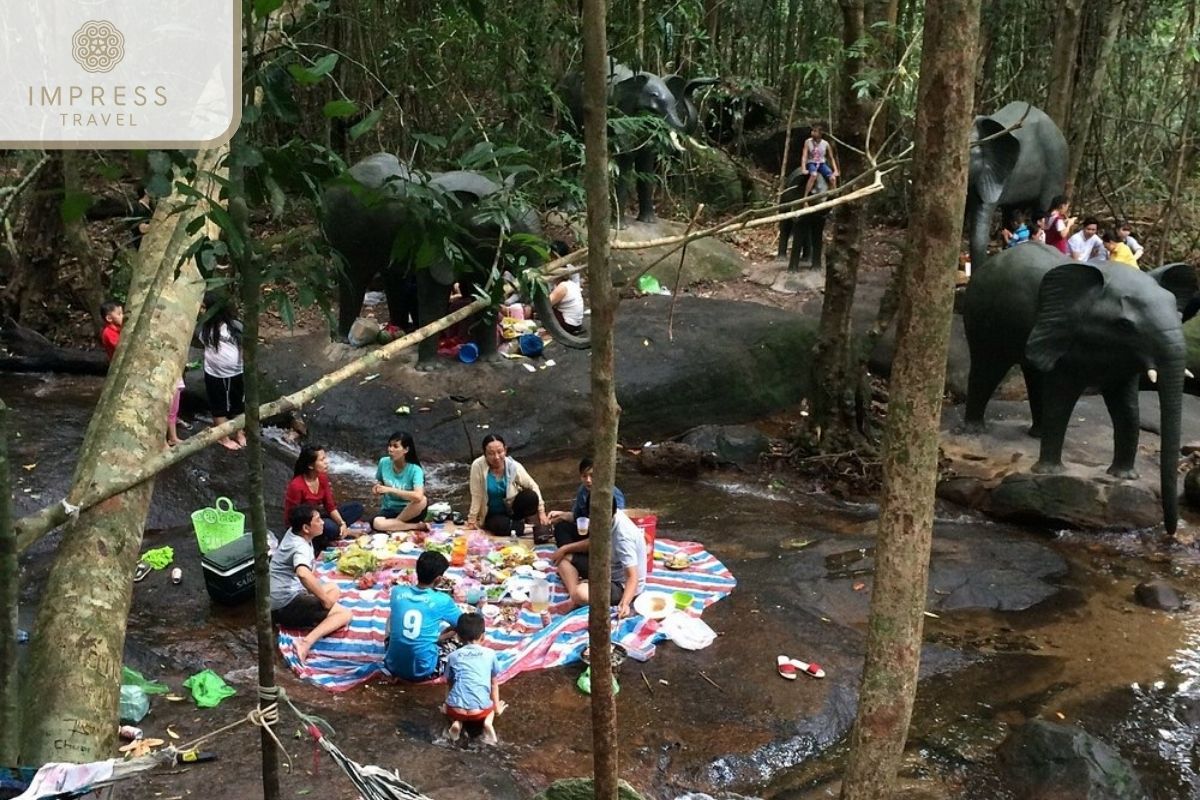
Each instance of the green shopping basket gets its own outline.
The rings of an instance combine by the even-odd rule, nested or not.
[[[198,509],[192,513],[191,519],[201,554],[203,555],[241,537],[245,531],[245,514],[234,509],[232,501],[226,497],[219,497],[213,507]]]

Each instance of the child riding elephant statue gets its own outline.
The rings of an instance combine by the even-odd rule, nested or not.
[[[465,294],[485,285],[505,234],[541,234],[536,212],[505,197],[506,187],[475,171],[417,172],[391,154],[378,153],[362,159],[327,187],[323,195],[322,230],[328,242],[344,259],[344,269],[339,276],[339,336],[345,338],[359,313],[369,283],[378,275],[382,277],[392,323],[401,328],[412,301],[410,284],[415,281],[417,321],[421,327],[447,315],[452,284],[462,282]],[[591,346],[587,333],[576,336],[565,331],[554,315],[546,292],[539,292],[533,300],[543,325],[564,346],[581,349]],[[473,331],[483,358],[495,357],[496,349],[495,327],[478,321]],[[418,369],[435,368],[438,336],[431,336],[420,342]],[[525,254],[528,266],[539,266],[541,253],[506,241],[503,245]],[[464,266],[457,267],[450,254],[459,253]]]
[[[800,262],[805,259],[814,270],[822,267],[824,230],[829,211],[821,211],[798,217],[780,220],[777,259],[781,260],[788,256],[790,242],[791,252],[788,262],[788,271],[799,271]],[[786,187],[780,198],[781,206],[802,199],[809,175],[805,167],[794,170],[788,177]],[[815,177],[814,187],[810,195],[822,193],[829,189],[825,177],[819,173]]]

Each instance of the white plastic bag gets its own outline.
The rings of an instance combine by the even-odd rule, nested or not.
[[[668,615],[660,624],[659,630],[680,647],[689,650],[697,650],[706,648],[714,642],[717,634],[701,619],[680,612]]]

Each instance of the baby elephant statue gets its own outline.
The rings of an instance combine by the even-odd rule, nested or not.
[[[1076,402],[1085,389],[1096,386],[1102,394],[1114,428],[1114,456],[1108,473],[1119,478],[1133,478],[1139,433],[1138,387],[1141,374],[1156,370],[1161,413],[1161,497],[1166,531],[1174,533],[1178,521],[1177,470],[1186,350],[1179,310],[1197,291],[1197,280],[1190,264],[1170,264],[1146,273],[1112,261],[1075,262],[1050,246],[1028,242],[987,259],[972,276],[964,298],[964,320],[971,360],[965,416],[967,431],[982,431],[986,404],[1011,367],[1019,362],[1025,379],[1033,424],[1030,434],[1042,437],[1035,473],[1061,472],[1064,436]]]
[[[323,196],[321,226],[327,240],[346,262],[339,276],[339,335],[344,338],[360,311],[367,287],[379,275],[382,279],[392,323],[402,328],[405,311],[413,302],[411,285],[415,285],[418,324],[424,326],[446,315],[452,286],[459,281],[465,294],[486,283],[503,233],[541,235],[536,212],[511,199],[484,207],[502,198],[506,187],[475,171],[418,172],[386,152],[365,157],[327,187]],[[591,345],[586,333],[576,337],[563,329],[554,314],[546,292],[540,292],[533,301],[543,325],[563,345],[580,350]],[[479,321],[474,330],[482,359],[496,356],[495,329]],[[424,370],[436,367],[437,335],[420,342],[418,368]],[[538,267],[540,255],[530,247],[518,247],[527,257],[527,266]],[[466,266],[451,263],[446,253],[461,253]],[[429,264],[422,263],[422,254],[429,254]]]
[[[780,221],[777,259],[781,260],[788,256],[789,240],[791,244],[791,253],[788,262],[788,271],[798,271],[801,260],[807,260],[813,269],[819,269],[822,263],[824,230],[829,211],[825,211]],[[787,204],[801,199],[809,176],[804,168],[798,168],[788,176],[786,187],[780,198],[780,204]],[[826,179],[818,173],[811,195],[815,195],[829,190]]]

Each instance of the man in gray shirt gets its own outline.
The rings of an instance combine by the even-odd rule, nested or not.
[[[633,602],[645,588],[647,559],[645,538],[643,533],[622,510],[618,509],[614,498],[613,517],[611,532],[611,546],[612,550],[610,599],[617,608],[619,619],[630,615]],[[574,552],[586,552],[591,538],[559,547],[550,558],[557,565],[559,577],[575,605],[587,605],[589,601],[588,581],[586,575],[582,576],[566,556]]]
[[[322,638],[348,625],[352,616],[351,611],[338,603],[340,591],[335,584],[321,582],[314,573],[315,556],[311,540],[323,533],[323,521],[318,511],[311,506],[302,504],[293,508],[288,519],[290,527],[273,553],[269,564],[270,584],[270,605],[274,622],[282,627],[312,629],[307,635],[295,642],[298,660],[303,663],[311,647]]]

